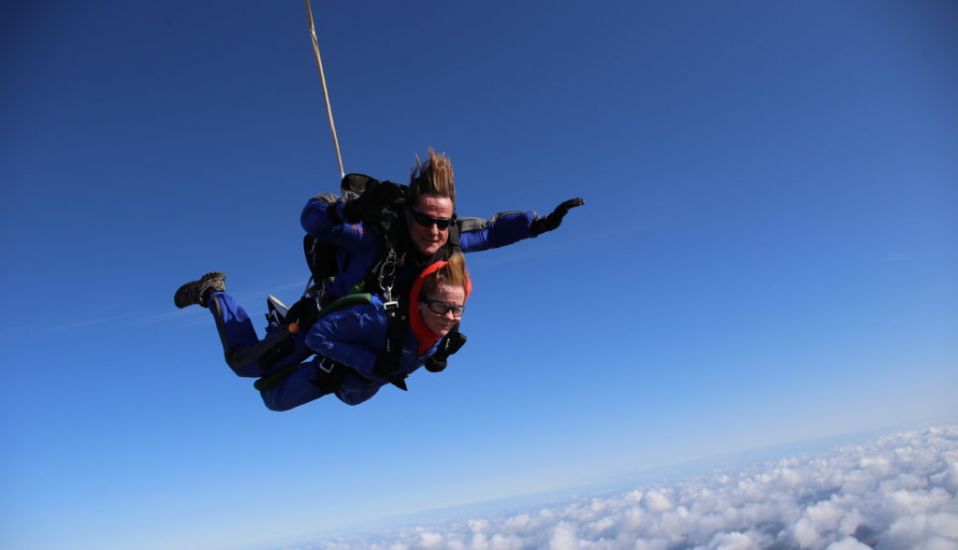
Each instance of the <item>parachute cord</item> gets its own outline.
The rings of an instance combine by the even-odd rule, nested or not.
[[[338,162],[341,178],[345,177],[345,172],[338,138],[336,130],[323,67],[318,42],[310,0],[304,0],[308,18],[310,35],[314,54],[322,85],[328,118]]]

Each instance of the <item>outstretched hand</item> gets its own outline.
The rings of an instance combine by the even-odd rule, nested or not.
[[[536,236],[542,233],[554,230],[559,227],[566,214],[573,208],[584,205],[585,201],[581,198],[574,198],[565,201],[558,205],[551,213],[544,217],[537,218],[532,222],[531,229],[532,236]]]
[[[385,208],[404,197],[405,193],[405,188],[397,183],[386,181],[381,182],[371,179],[362,195],[346,204],[343,210],[344,217],[347,222],[352,223],[377,219]]]

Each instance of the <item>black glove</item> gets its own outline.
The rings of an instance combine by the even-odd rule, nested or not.
[[[405,194],[405,188],[398,184],[388,181],[379,182],[371,179],[367,184],[366,188],[362,195],[346,204],[343,209],[345,221],[349,223],[357,223],[361,221],[377,220],[381,212],[388,206],[402,199]]]
[[[428,359],[425,364],[426,369],[431,372],[440,372],[446,368],[447,362],[449,356],[456,353],[467,341],[467,337],[458,331],[458,323],[441,341],[439,347],[434,355]]]
[[[545,217],[536,218],[531,225],[531,235],[534,237],[546,232],[554,230],[559,227],[564,217],[570,209],[584,205],[585,201],[580,198],[574,198],[565,201],[556,207],[554,211]]]

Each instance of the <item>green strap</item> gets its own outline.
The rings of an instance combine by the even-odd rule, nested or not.
[[[353,293],[335,300],[322,309],[319,315],[319,319],[329,313],[357,305],[372,303],[372,293]]]

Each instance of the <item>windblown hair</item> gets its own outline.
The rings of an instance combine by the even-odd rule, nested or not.
[[[431,146],[427,152],[428,158],[424,163],[417,155],[416,163],[411,172],[408,198],[411,204],[416,202],[421,194],[432,194],[450,198],[455,206],[455,188],[453,167],[450,159],[444,153],[437,153]]]
[[[454,251],[447,260],[447,264],[430,274],[423,283],[422,294],[424,296],[432,295],[440,284],[463,288],[468,294],[469,282],[463,254],[458,251]]]

